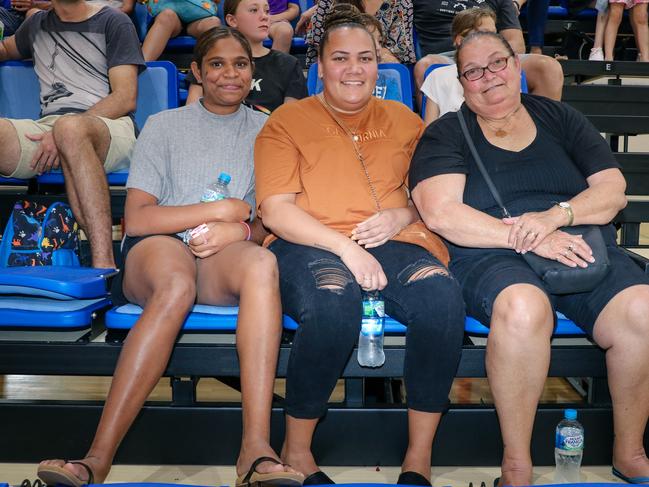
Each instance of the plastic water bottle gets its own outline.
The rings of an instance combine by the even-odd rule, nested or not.
[[[368,367],[380,367],[385,362],[385,356],[383,348],[385,312],[384,301],[377,290],[373,292],[364,292],[362,298],[362,307],[363,309],[361,327],[358,344],[358,362],[361,366]]]
[[[205,188],[201,197],[201,202],[211,202],[229,198],[230,194],[228,186],[231,180],[231,176],[225,172],[221,172],[216,182],[210,184]],[[193,229],[186,230],[183,235],[183,242],[187,245],[195,236],[199,235],[205,231],[207,231],[207,227],[203,224]]]
[[[563,418],[556,427],[555,442],[555,482],[560,483],[580,483],[580,467],[583,455],[584,439],[584,430],[581,424],[576,420],[577,416],[577,411],[573,409],[565,409]]]
[[[228,186],[231,180],[231,176],[225,172],[221,172],[217,181],[208,185],[205,189],[201,198],[201,202],[210,202],[225,199],[230,197],[230,194]]]

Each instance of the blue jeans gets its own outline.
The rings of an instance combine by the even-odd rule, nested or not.
[[[311,419],[325,415],[328,400],[357,342],[361,319],[361,290],[350,271],[336,255],[327,251],[277,240],[268,247],[278,259],[283,311],[300,324],[294,338],[288,365],[285,407],[287,414],[296,418]],[[381,291],[388,314],[407,326],[404,376],[408,408],[426,412],[443,412],[448,405],[448,395],[460,357],[465,314],[460,286],[441,263],[424,249],[410,244],[390,241],[380,247],[368,250],[381,264],[389,284]]]
[[[527,5],[528,35],[528,42],[530,46],[539,47],[544,47],[545,26],[546,27],[549,3],[549,0],[528,0]]]

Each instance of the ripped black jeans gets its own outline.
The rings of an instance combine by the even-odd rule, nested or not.
[[[285,409],[291,417],[306,419],[320,418],[326,412],[327,402],[358,339],[361,317],[361,290],[350,271],[335,254],[317,248],[289,243],[280,239],[272,243],[269,248],[278,259],[283,311],[299,323],[290,355],[287,373]],[[426,412],[443,412],[448,405],[448,396],[460,357],[464,326],[465,308],[460,287],[443,264],[424,249],[411,244],[390,241],[380,247],[368,250],[381,264],[389,283],[382,293],[388,314],[407,326],[404,374],[408,408]]]

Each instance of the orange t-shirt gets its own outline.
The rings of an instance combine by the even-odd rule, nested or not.
[[[255,145],[255,185],[257,209],[267,197],[278,194],[296,194],[296,205],[327,226],[350,237],[353,227],[378,212],[367,177],[354,149],[350,136],[344,131],[314,96],[293,103],[285,104],[274,111],[257,137]],[[336,112],[337,117],[352,132],[359,136],[358,144],[381,209],[404,208],[409,204],[406,183],[411,157],[424,128],[422,120],[404,105],[394,101],[379,100],[372,97],[364,111],[350,116]],[[446,249],[437,236],[429,235],[439,242],[440,252],[432,251],[443,262],[447,261]],[[422,245],[417,239],[401,235],[394,239]],[[264,244],[270,243],[275,237],[270,236]],[[426,229],[421,224],[416,233]]]

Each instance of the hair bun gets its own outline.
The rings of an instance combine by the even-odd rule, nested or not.
[[[362,14],[360,10],[355,6],[349,3],[336,3],[333,7],[332,11],[327,15],[324,21],[324,29],[325,31],[333,27],[344,24],[357,24],[364,26]]]

